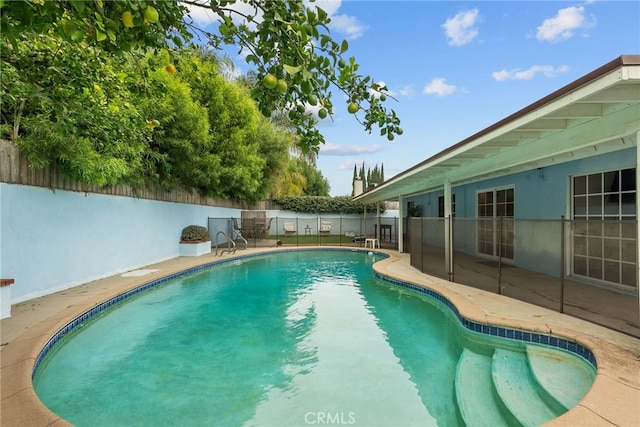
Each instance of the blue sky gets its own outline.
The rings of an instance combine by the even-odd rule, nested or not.
[[[623,54],[640,54],[640,1],[422,1],[319,0],[315,2],[332,16],[331,35],[336,40],[346,39],[349,43],[348,55],[354,56],[361,65],[359,71],[385,83],[397,101],[389,99],[387,103],[399,115],[404,133],[390,143],[375,130],[369,135],[340,102],[341,93],[334,91],[334,118],[322,120],[319,128],[327,141],[318,154],[318,167],[329,181],[332,196],[350,195],[354,165],[370,168],[383,165],[387,179],[500,120],[614,59]],[[243,73],[247,67],[241,58],[233,58]]]

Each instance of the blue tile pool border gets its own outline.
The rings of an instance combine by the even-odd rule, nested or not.
[[[37,356],[31,374],[33,380],[40,365],[48,354],[63,337],[85,322],[116,304],[120,303],[140,293],[158,286],[171,280],[189,275],[213,267],[248,259],[267,256],[275,254],[297,252],[316,252],[320,251],[333,252],[345,251],[350,252],[366,252],[361,249],[311,248],[291,250],[279,250],[263,253],[256,253],[217,260],[197,266],[185,269],[160,278],[149,281],[106,300],[87,310],[66,324],[50,337]],[[375,276],[389,283],[424,294],[438,301],[451,311],[465,328],[471,331],[489,335],[531,343],[537,343],[566,350],[580,356],[597,368],[596,359],[590,349],[576,342],[561,337],[529,331],[508,328],[487,324],[482,324],[468,320],[461,315],[455,305],[441,294],[431,289],[393,278],[374,271]],[[389,254],[373,251],[375,255],[387,258]]]
[[[449,310],[450,310],[460,323],[464,327],[469,331],[522,342],[540,344],[568,351],[584,359],[597,369],[597,362],[594,354],[589,348],[575,341],[563,337],[526,330],[522,330],[489,324],[485,324],[472,321],[463,317],[453,303],[441,294],[429,288],[406,282],[375,272],[375,275],[381,279],[401,287],[426,295],[440,303]]]

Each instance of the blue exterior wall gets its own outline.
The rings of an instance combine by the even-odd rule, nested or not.
[[[537,170],[526,171],[493,179],[485,180],[460,186],[452,186],[452,192],[456,198],[456,218],[476,218],[476,192],[498,188],[511,187],[515,188],[515,218],[524,219],[559,219],[568,213],[567,205],[570,193],[570,176],[619,169],[634,168],[636,163],[636,148],[627,149],[547,167]],[[443,195],[443,189],[404,199],[406,203],[412,201],[417,205],[421,205],[423,217],[438,217],[438,197]]]
[[[636,147],[542,168],[458,186],[452,185],[452,192],[455,196],[456,221],[454,221],[454,250],[476,255],[476,228],[473,222],[463,220],[477,218],[476,205],[476,195],[480,191],[511,187],[515,189],[515,264],[519,267],[556,276],[560,275],[561,244],[560,239],[561,233],[560,220],[563,215],[570,220],[570,176],[621,169],[634,168],[636,164]],[[422,217],[438,217],[438,197],[444,194],[444,190],[440,190],[405,199],[405,205],[411,201],[422,207]],[[435,226],[425,238],[429,244],[444,246],[444,229],[440,223],[435,221],[427,221]],[[554,220],[546,222],[525,220]]]
[[[228,217],[239,214],[237,209],[211,207],[68,191],[53,191],[44,188],[0,183],[0,277],[16,279],[11,290],[13,304],[171,258],[179,256],[179,241],[182,228],[191,224],[207,226],[207,217]]]

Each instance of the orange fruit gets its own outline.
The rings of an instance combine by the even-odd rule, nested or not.
[[[168,73],[172,74],[176,73],[177,69],[176,69],[175,65],[171,64],[167,64],[165,68]]]

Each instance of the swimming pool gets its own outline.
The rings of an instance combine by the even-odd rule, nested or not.
[[[572,390],[565,402],[576,401],[575,388],[586,392],[593,379],[594,367],[583,359],[593,359],[588,350],[558,338],[460,321],[455,308],[445,300],[403,283],[387,281],[373,275],[371,265],[381,257],[358,251],[317,250],[288,252],[242,259],[155,284],[152,291],[138,293],[122,304],[107,303],[90,316],[73,322],[54,338],[33,369],[36,393],[49,408],[76,425],[295,425],[322,424],[381,425],[456,425],[477,417],[478,405],[486,407],[487,403],[461,391],[489,385],[497,390],[488,396],[531,393],[531,385],[519,378],[537,372],[542,381],[560,366],[565,369],[565,377],[546,378],[548,385],[571,378]],[[502,403],[510,410],[498,407],[499,416],[518,410],[518,401]],[[535,341],[569,349],[550,352]],[[542,410],[526,400],[527,405],[539,417]],[[563,410],[551,408],[552,418]]]

